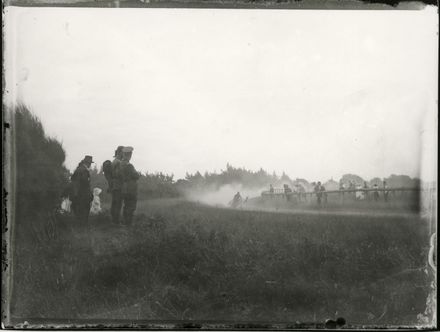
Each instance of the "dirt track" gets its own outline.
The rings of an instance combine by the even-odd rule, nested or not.
[[[419,213],[411,212],[388,211],[366,210],[359,211],[338,209],[337,210],[331,209],[333,210],[326,209],[325,207],[321,208],[317,207],[316,209],[302,209],[270,208],[256,207],[248,208],[244,207],[243,210],[250,211],[262,211],[274,213],[299,214],[324,215],[338,215],[351,216],[349,215],[358,216],[367,215],[377,217],[396,217],[409,218],[420,217]]]
[[[234,209],[221,204],[213,205],[207,204],[200,202],[195,202],[201,205],[209,206],[215,208],[220,208],[230,210],[256,211],[263,212],[288,214],[323,215],[365,216],[384,217],[392,217],[411,218],[424,217],[423,213],[419,213],[414,211],[405,210],[403,211],[397,208],[381,209],[377,209],[373,206],[370,208],[363,208],[349,207],[345,208],[338,206],[320,206],[295,207],[290,208],[284,207],[276,207],[262,206],[256,203],[245,205],[243,207]],[[173,207],[187,200],[180,198],[178,199],[157,199],[143,202],[147,207]]]

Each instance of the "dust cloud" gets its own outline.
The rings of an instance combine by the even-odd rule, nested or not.
[[[263,190],[268,190],[268,187],[256,189],[245,188],[240,184],[228,184],[222,186],[218,188],[213,187],[208,189],[204,189],[198,190],[194,189],[186,191],[185,195],[188,200],[194,201],[214,206],[221,207],[228,207],[234,196],[238,191],[243,199],[243,200],[255,198],[260,197]]]

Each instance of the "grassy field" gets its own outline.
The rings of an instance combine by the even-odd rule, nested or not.
[[[179,200],[140,201],[134,223],[130,228],[112,225],[107,214],[91,217],[91,227],[78,226],[71,216],[58,216],[39,230],[35,230],[31,240],[17,230],[12,316],[17,319],[48,318],[175,320],[249,321],[274,322],[322,322],[327,318],[344,317],[349,324],[382,324],[417,325],[417,315],[424,312],[429,291],[431,277],[427,272],[427,253],[429,249],[429,233],[425,222],[415,214],[401,215],[378,215],[291,213],[222,209]]]

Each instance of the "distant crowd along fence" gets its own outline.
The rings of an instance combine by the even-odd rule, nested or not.
[[[352,189],[328,190],[320,192],[323,199],[327,199],[327,196],[332,196],[341,199],[369,200],[379,199],[385,201],[397,199],[406,199],[414,197],[418,197],[423,190],[420,188],[410,188],[401,187],[397,188],[360,188]],[[262,198],[282,198],[293,199],[297,201],[310,201],[316,198],[317,192],[312,191],[310,192],[301,192],[295,191],[286,193],[283,188],[274,188],[273,191],[268,190],[262,192]]]

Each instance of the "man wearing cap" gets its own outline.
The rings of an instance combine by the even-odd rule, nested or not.
[[[118,146],[115,152],[114,160],[112,162],[112,174],[111,185],[109,182],[109,188],[111,192],[112,198],[111,207],[111,211],[112,221],[115,223],[119,223],[120,216],[122,207],[122,188],[123,182],[121,170],[121,164],[123,153],[122,153],[124,146]]]
[[[132,156],[133,148],[131,147],[124,147],[122,150],[122,160],[120,164],[121,173],[122,177],[122,190],[123,208],[123,212],[124,224],[130,225],[132,221],[137,202],[137,182],[140,176],[133,166],[130,162]]]
[[[79,164],[71,177],[72,185],[72,205],[71,205],[73,212],[77,218],[81,223],[87,223],[89,215],[90,209],[90,205],[93,199],[93,197],[90,186],[90,168],[93,161],[92,156],[87,155]]]

